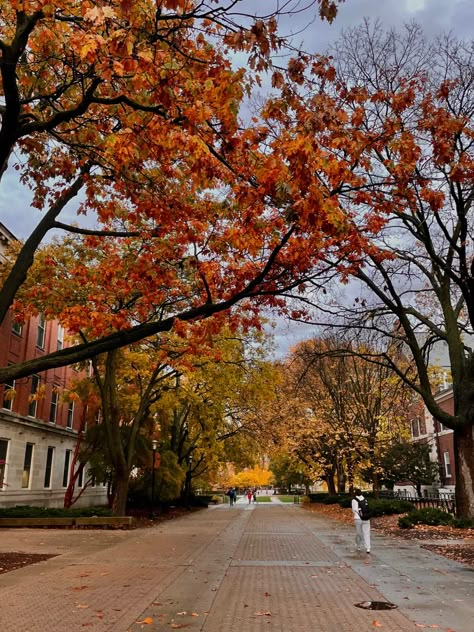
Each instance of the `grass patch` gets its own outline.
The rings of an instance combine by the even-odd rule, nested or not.
[[[278,495],[277,498],[282,502],[284,502],[293,503],[294,501],[295,496],[293,495]]]
[[[264,503],[271,502],[271,498],[268,496],[257,496],[257,502],[260,503]]]

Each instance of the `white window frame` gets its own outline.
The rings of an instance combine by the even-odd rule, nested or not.
[[[41,349],[44,349],[46,334],[46,321],[44,316],[41,312],[38,316],[38,324],[37,337],[36,346]]]
[[[5,398],[6,393],[11,390],[15,391],[15,381],[14,379],[10,382],[5,382],[3,385],[2,408],[6,410],[12,411],[13,406],[14,394],[12,398]]]
[[[51,395],[50,407],[48,420],[50,424],[56,424],[59,405],[59,395],[57,390],[58,386],[53,384]]]
[[[39,375],[31,375],[31,383],[30,396],[34,396],[36,394],[41,383],[41,379]],[[39,400],[35,399],[28,402],[28,416],[31,417],[36,418],[37,413],[38,401]],[[33,391],[33,387],[36,383],[36,387]]]
[[[68,404],[67,417],[66,429],[71,430],[73,429],[74,417],[74,401],[70,401]]]
[[[64,347],[64,341],[65,331],[61,324],[58,325],[57,336],[57,350],[62,350]]]
[[[52,489],[53,473],[54,469],[55,451],[56,450],[54,446],[48,446],[47,449],[45,468],[44,482],[43,485],[44,489]],[[46,484],[46,476],[48,469],[48,463],[50,454],[51,456],[51,462],[49,468],[49,485]]]
[[[450,457],[449,451],[444,451],[443,453],[443,457],[445,474],[445,478],[451,478],[452,476]]]
[[[25,445],[24,460],[21,481],[21,489],[31,489],[32,479],[33,466],[34,462],[34,443],[27,442]],[[31,452],[28,464],[27,460],[27,455],[30,447],[31,448],[30,452]]]

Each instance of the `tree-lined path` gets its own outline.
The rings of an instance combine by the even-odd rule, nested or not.
[[[374,554],[370,558],[353,551],[353,534],[350,528],[313,515],[298,506],[270,503],[246,505],[239,503],[236,507],[218,506],[151,528],[125,532],[89,531],[2,530],[1,550],[18,550],[60,554],[47,561],[0,576],[0,623],[3,630],[27,632],[75,632],[87,630],[118,632],[154,632],[177,629],[208,632],[251,632],[263,630],[293,632],[363,632],[377,628],[391,632],[417,630],[416,624],[443,630],[468,631],[473,619],[474,578],[467,568],[421,549],[418,545],[374,536]],[[388,599],[400,607],[388,612],[362,610],[353,605],[358,602]]]

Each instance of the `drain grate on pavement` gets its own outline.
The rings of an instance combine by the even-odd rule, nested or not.
[[[368,610],[389,610],[397,608],[398,606],[390,602],[382,601],[365,601],[354,604],[356,607]]]

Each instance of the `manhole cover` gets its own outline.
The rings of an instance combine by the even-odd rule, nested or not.
[[[360,602],[353,605],[359,608],[371,610],[388,610],[397,608],[397,605],[389,602],[377,601],[363,601],[365,602]]]

